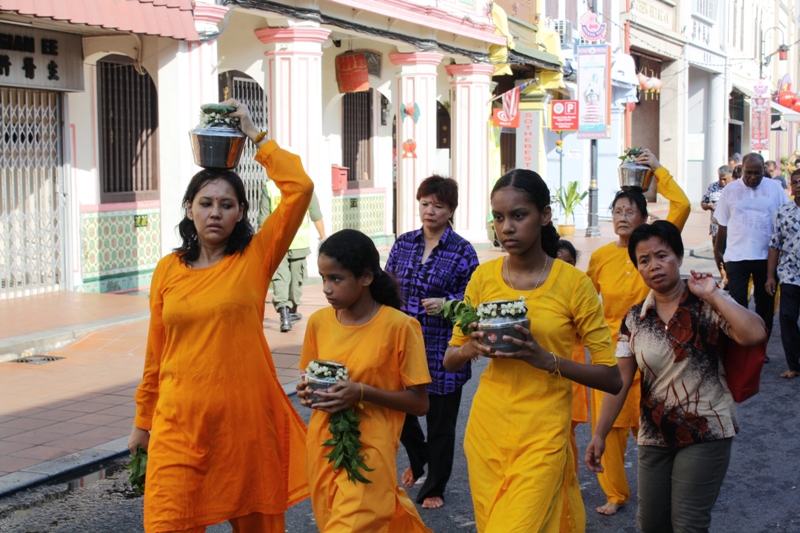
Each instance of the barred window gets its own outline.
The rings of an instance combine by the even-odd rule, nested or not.
[[[132,60],[124,56],[107,56],[97,63],[100,163],[101,203],[112,203],[158,199],[158,105],[156,88],[149,74],[137,72]]]

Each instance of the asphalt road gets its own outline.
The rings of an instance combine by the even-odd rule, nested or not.
[[[741,433],[735,438],[730,467],[714,511],[711,532],[716,533],[800,533],[800,452],[800,379],[784,380],[778,376],[786,368],[777,328],[772,337],[768,352],[773,359],[763,369],[760,394],[737,407]],[[120,460],[111,465],[103,480],[88,478],[68,484],[64,483],[37,488],[0,500],[0,532],[17,533],[82,533],[95,532],[142,533],[142,499],[131,494],[125,483],[126,473],[120,466],[124,461]],[[420,510],[424,522],[436,533],[475,532],[465,459],[461,447],[470,405],[486,360],[475,367],[475,378],[465,385],[458,423],[458,441],[453,474],[446,495],[446,505],[441,510]],[[615,516],[607,517],[597,514],[594,509],[606,501],[595,478],[581,463],[579,477],[587,514],[587,532],[610,533],[635,532],[637,447],[630,439],[626,467],[633,495],[631,502]],[[317,532],[309,501],[304,501],[287,512],[287,531],[293,533]],[[709,258],[686,257],[683,270],[696,269],[708,270],[713,263]],[[582,424],[577,431],[578,443],[582,454],[589,440],[588,424]],[[408,465],[402,446],[398,458],[398,473]],[[224,524],[208,528],[211,533],[230,532],[230,526]],[[293,399],[296,408],[306,420],[310,413]],[[412,499],[417,489],[410,489]]]

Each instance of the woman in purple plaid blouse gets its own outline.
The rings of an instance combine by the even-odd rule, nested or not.
[[[444,505],[443,494],[451,473],[454,453],[456,424],[463,384],[472,376],[469,363],[456,373],[445,372],[443,360],[452,332],[452,324],[437,314],[446,300],[461,300],[470,277],[478,265],[477,255],[472,245],[452,230],[453,215],[458,205],[458,186],[455,180],[434,175],[424,179],[417,192],[422,228],[399,236],[392,248],[385,269],[395,276],[400,286],[404,302],[402,310],[421,324],[432,382],[428,386],[430,408],[426,417],[428,429],[427,442],[416,416],[407,415],[401,438],[410,460],[410,466],[402,475],[403,486],[410,488],[424,474],[426,463],[428,467],[427,477],[417,496],[417,501],[424,508],[438,508]]]

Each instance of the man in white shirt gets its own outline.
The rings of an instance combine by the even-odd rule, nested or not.
[[[773,228],[773,216],[781,205],[789,201],[778,181],[764,178],[765,168],[763,157],[757,153],[749,153],[742,160],[743,169],[742,178],[727,185],[720,196],[715,213],[719,226],[714,251],[715,259],[718,265],[723,262],[728,276],[728,287],[731,297],[746,309],[748,305],[748,285],[751,275],[754,283],[755,311],[763,320],[768,329],[772,331],[775,297],[766,290],[768,272],[768,255],[770,239]]]

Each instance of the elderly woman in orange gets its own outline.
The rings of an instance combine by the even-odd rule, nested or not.
[[[228,520],[236,533],[284,532],[284,510],[308,496],[303,455],[306,430],[279,383],[262,325],[268,282],[288,248],[309,207],[313,186],[298,157],[269,142],[254,126],[247,107],[230,99],[223,103],[237,108],[227,116],[239,118],[242,131],[259,147],[255,157],[281,189],[283,200],[255,236],[248,220],[248,204],[242,180],[232,170],[206,169],[194,175],[186,191],[183,204],[185,215],[178,227],[183,244],[159,262],[152,279],[150,300],[151,316],[143,378],[136,394],[136,415],[128,449],[146,448],[149,457],[144,500],[144,526],[146,532],[203,532],[206,526]]]
[[[525,300],[532,329],[515,326],[526,340],[503,337],[521,348],[515,353],[496,352],[482,375],[472,405],[464,443],[478,533],[584,532],[585,515],[569,440],[572,411],[572,381],[616,394],[622,385],[612,350],[610,336],[596,292],[587,276],[564,261],[556,261],[559,237],[551,221],[550,192],[542,178],[533,171],[516,169],[500,177],[491,194],[491,206],[497,234],[508,255],[478,266],[467,286],[465,296],[473,305],[498,300]],[[484,331],[474,331],[467,337],[456,327],[443,363],[446,370],[454,373],[473,357],[493,355],[481,341]],[[577,363],[571,357],[576,331],[592,355],[593,365]]]
[[[738,431],[734,402],[724,376],[720,343],[725,334],[744,347],[760,344],[767,338],[764,322],[757,314],[740,306],[719,290],[711,274],[692,273],[687,281],[682,281],[680,271],[684,250],[679,229],[667,220],[638,227],[632,234],[628,246],[629,257],[648,288],[648,295],[626,313],[620,329],[616,352],[625,385],[619,394],[605,397],[592,441],[586,451],[586,463],[590,470],[600,471],[605,439],[620,411],[637,368],[641,373],[642,393],[639,405],[638,461],[639,499],[637,526],[645,533],[708,532],[713,508],[729,464],[732,440]]]
[[[604,317],[610,328],[614,345],[616,343],[621,320],[631,306],[644,299],[648,292],[648,288],[633,266],[626,250],[631,233],[648,219],[647,202],[643,194],[637,190],[625,190],[617,193],[611,207],[614,232],[618,236],[617,240],[597,249],[590,258],[587,274],[602,298]],[[636,435],[638,424],[638,401],[640,393],[639,375],[635,373],[626,404],[615,421],[607,442],[606,454],[602,457],[604,470],[596,475],[608,502],[596,509],[599,514],[612,515],[630,499],[630,493],[624,469],[626,447],[629,433]],[[654,171],[659,193],[671,202],[667,219],[681,230],[687,221],[691,208],[688,198],[669,173],[649,150],[645,150],[637,159],[638,164],[650,166]],[[592,428],[596,425],[604,395],[603,391],[592,389],[591,414]]]

